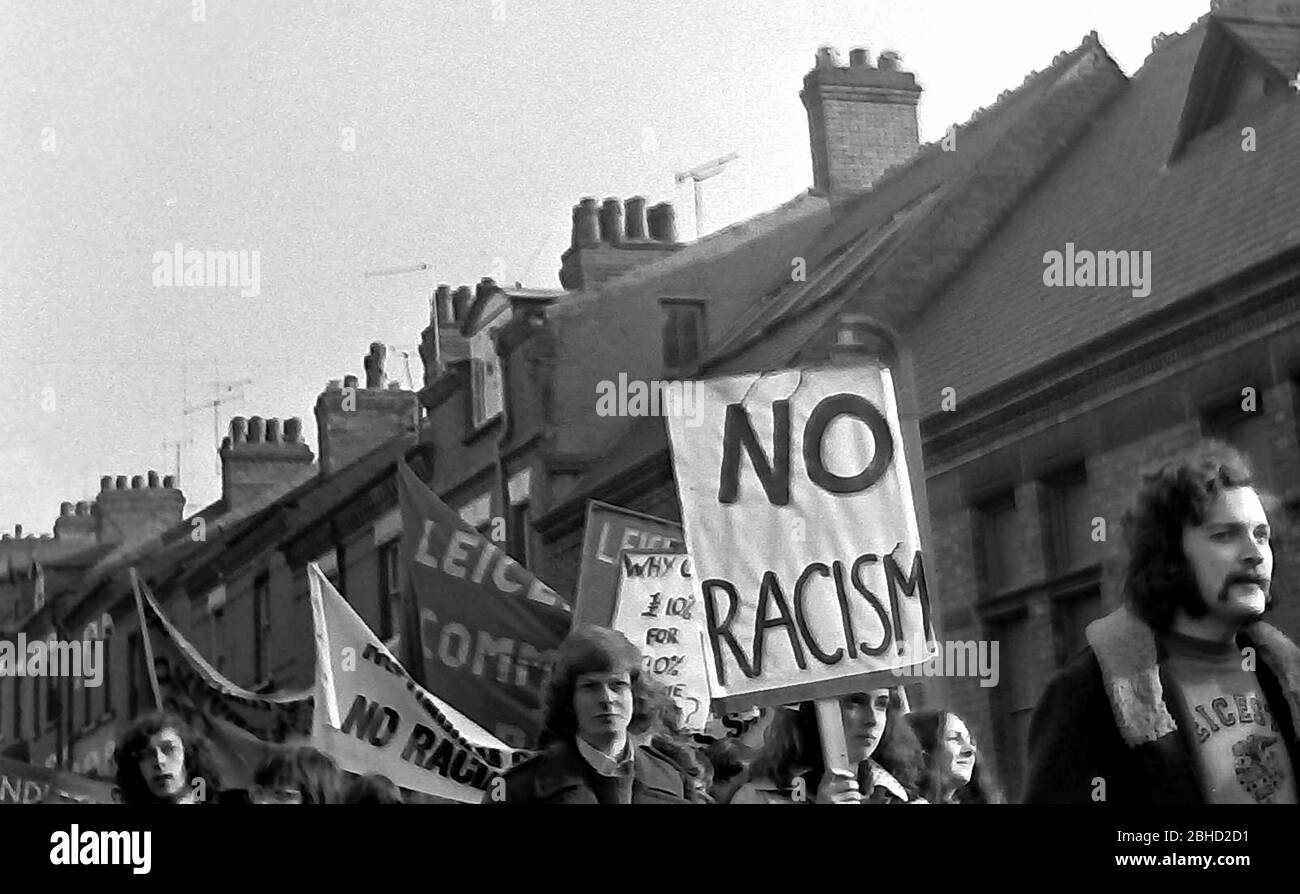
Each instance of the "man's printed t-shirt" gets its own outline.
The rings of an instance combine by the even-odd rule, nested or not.
[[[1209,803],[1297,803],[1294,771],[1284,741],[1254,672],[1244,669],[1242,651],[1234,645],[1203,641],[1170,631],[1161,638],[1168,652],[1167,665],[1188,709],[1192,728],[1183,731],[1193,756],[1204,796]]]

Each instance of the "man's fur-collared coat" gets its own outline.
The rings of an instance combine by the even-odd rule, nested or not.
[[[1085,632],[1089,646],[1070,661],[1049,683],[1034,712],[1029,729],[1029,775],[1024,799],[1025,803],[1090,803],[1103,800],[1108,803],[1149,804],[1204,804],[1192,754],[1182,731],[1192,729],[1187,708],[1167,673],[1164,651],[1151,628],[1126,606],[1090,624]],[[1242,629],[1237,645],[1255,648],[1257,677],[1294,766],[1300,772],[1300,649],[1271,625],[1259,621]]]

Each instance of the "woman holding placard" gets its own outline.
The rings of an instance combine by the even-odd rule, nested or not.
[[[883,688],[841,697],[839,701],[850,763],[857,768],[856,774],[826,770],[819,727],[812,701],[778,710],[768,731],[762,750],[749,769],[749,778],[729,801],[733,804],[812,803],[927,803],[885,767],[879,757],[889,754],[891,766],[912,769],[921,751],[904,717],[902,695],[898,689]]]

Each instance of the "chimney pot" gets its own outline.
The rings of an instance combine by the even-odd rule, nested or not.
[[[675,221],[675,210],[670,203],[664,202],[651,207],[647,211],[651,239],[664,242],[677,242],[677,235]]]
[[[867,68],[871,68],[868,49],[864,47],[857,47],[850,50],[850,68],[856,69]]]
[[[452,303],[450,285],[440,284],[435,291],[435,305],[439,324],[455,322],[455,318]]]
[[[645,240],[647,235],[645,211],[647,199],[643,196],[636,196],[625,200],[625,231],[627,240]]]
[[[358,384],[358,377],[355,375],[346,375],[343,380],[343,388],[356,388]]]
[[[131,476],[131,489],[143,489],[145,481],[144,476],[139,475]]]
[[[12,538],[12,534],[6,532],[2,535],[0,535],[0,540],[6,541],[10,541]]]
[[[176,486],[176,480],[174,475],[168,475],[163,478],[163,487],[170,489],[174,489]]]
[[[73,503],[65,501],[60,503],[60,518],[70,517],[73,513]]]
[[[15,537],[19,539],[23,539],[23,526],[20,524],[15,524]]]
[[[387,348],[383,343],[372,342],[369,347],[369,352],[363,359],[363,365],[365,372],[367,389],[380,389],[384,387],[386,379],[386,374],[384,368],[387,352]]]
[[[599,213],[595,197],[584,197],[574,209],[574,248],[592,247],[599,244],[601,240],[600,234]]]
[[[111,476],[102,476],[100,484],[102,490],[109,490],[113,489],[113,480]]]
[[[300,417],[292,417],[285,421],[284,428],[284,435],[283,439],[285,444],[295,444],[300,442],[301,438],[301,429],[302,423]]]
[[[823,46],[818,49],[816,59],[816,68],[825,70],[828,69],[833,69],[841,67],[837,51],[833,46]]]
[[[469,286],[461,285],[455,290],[452,298],[453,304],[454,318],[457,323],[463,323],[469,310],[472,300],[472,294]]]
[[[90,503],[87,501],[81,501],[76,504],[76,516],[86,516],[90,515]]]
[[[601,241],[610,245],[619,245],[623,240],[623,212],[621,203],[615,198],[606,198],[601,208],[599,216],[600,234]]]
[[[258,416],[253,416],[248,419],[247,441],[254,444],[263,442],[265,430],[263,417]]]
[[[327,390],[336,391],[341,389],[342,385],[341,380],[335,379],[329,381],[327,385]]]
[[[154,470],[150,470],[147,474],[148,487],[152,488],[156,488],[160,487],[160,480],[159,473]]]
[[[128,489],[128,477],[123,475],[124,476],[118,476],[115,480],[115,486],[117,490],[124,490]]]
[[[890,50],[880,54],[877,63],[877,67],[882,71],[899,71],[902,61],[901,57],[897,52]]]
[[[247,426],[247,420],[241,416],[236,416],[231,419],[230,426],[230,439],[232,447],[246,442]]]
[[[281,443],[281,421],[277,418],[268,418],[265,423],[265,442],[273,444],[277,444]]]

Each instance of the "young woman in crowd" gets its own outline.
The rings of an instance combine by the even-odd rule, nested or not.
[[[307,804],[342,803],[346,787],[342,774],[332,759],[314,747],[301,746],[281,750],[262,764],[255,774],[251,801],[260,804]]]
[[[930,803],[1006,803],[1003,795],[985,762],[980,759],[974,739],[963,719],[949,711],[930,709],[909,714],[906,718],[922,748],[923,764],[916,786]]]
[[[768,730],[762,749],[749,768],[748,779],[730,799],[730,804],[813,803],[926,803],[917,793],[897,777],[919,775],[920,748],[904,719],[901,691],[883,688],[840,698],[840,704],[850,762],[857,772],[846,774],[826,770],[814,703],[807,702],[778,711]]]
[[[115,751],[116,780],[123,803],[131,804],[176,804],[215,803],[221,788],[221,781],[207,740],[192,731],[180,717],[172,713],[159,711],[143,715],[135,720],[122,737]]]
[[[386,776],[379,774],[366,774],[357,777],[350,782],[345,800],[346,804],[399,804],[404,803],[400,788]]]

